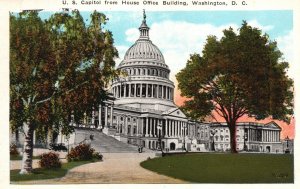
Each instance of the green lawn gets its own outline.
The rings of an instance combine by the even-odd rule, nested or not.
[[[211,153],[195,154],[189,154],[175,155],[151,159],[141,163],[142,167],[161,174],[195,183],[294,183],[294,175],[293,171],[294,169],[293,154],[215,154]]]
[[[34,169],[32,174],[26,175],[21,175],[19,174],[20,170],[11,170],[10,173],[10,180],[11,182],[20,181],[39,180],[46,179],[50,179],[63,177],[68,171],[69,170],[77,166],[97,161],[95,160],[91,160],[89,161],[78,161],[70,162],[62,164],[62,166],[59,170],[59,168],[55,169],[50,169],[40,168]]]

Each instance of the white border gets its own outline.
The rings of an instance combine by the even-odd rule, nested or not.
[[[296,0],[245,0],[248,5],[246,6],[237,6],[217,7],[205,6],[201,7],[187,6],[183,7],[177,6],[144,6],[142,3],[138,6],[114,6],[92,5],[87,6],[79,5],[74,6],[72,5],[66,6],[62,5],[61,0],[7,0],[0,0],[0,70],[0,124],[1,128],[0,141],[0,152],[1,156],[0,163],[0,188],[26,188],[30,189],[39,188],[70,188],[75,189],[84,187],[91,188],[97,188],[101,187],[110,188],[117,188],[121,187],[130,188],[138,188],[142,187],[148,189],[153,187],[172,188],[190,187],[213,188],[218,187],[234,189],[247,188],[275,188],[282,189],[283,187],[292,188],[296,188],[299,183],[299,174],[300,170],[299,163],[299,139],[298,141],[299,130],[297,127],[297,121],[300,117],[299,105],[299,90],[300,84],[299,80],[300,70],[300,59],[298,55],[300,51],[299,45],[300,43],[299,37],[300,33],[300,1]],[[177,184],[168,184],[154,185],[150,184],[144,185],[137,184],[133,185],[101,184],[94,185],[90,184],[78,185],[9,185],[9,141],[8,137],[9,129],[9,65],[8,61],[9,57],[9,11],[16,11],[32,9],[40,9],[56,11],[62,8],[74,8],[87,11],[96,9],[117,11],[122,10],[130,11],[131,10],[138,10],[146,9],[152,11],[166,11],[183,10],[187,11],[196,10],[211,10],[215,11],[222,10],[230,10],[234,11],[247,10],[293,10],[294,18],[294,42],[295,46],[294,53],[294,62],[298,63],[295,69],[299,70],[299,74],[295,79],[295,116],[296,120],[295,131],[295,143],[294,147],[295,151],[295,157],[294,161],[295,165],[295,184],[225,184],[189,184],[185,185]],[[223,0],[229,3],[232,2],[229,0]],[[76,0],[78,4],[82,0]],[[243,0],[236,0],[237,2],[241,2]],[[190,0],[184,0],[189,2]]]

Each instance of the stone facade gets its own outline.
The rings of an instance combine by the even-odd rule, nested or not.
[[[275,122],[271,122],[267,124],[263,124],[250,122],[244,123],[237,123],[236,133],[237,151],[243,151],[273,153],[282,153],[282,143],[280,140],[280,135],[281,129]],[[211,141],[211,146],[214,142],[216,152],[217,151],[226,151],[230,150],[230,133],[226,123],[210,123],[210,131],[214,135]]]

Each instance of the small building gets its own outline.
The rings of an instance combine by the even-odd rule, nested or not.
[[[250,122],[243,122],[237,123],[236,132],[236,145],[237,151],[259,152],[268,153],[282,153],[282,144],[280,138],[281,129],[273,120],[272,122],[265,124]],[[213,136],[211,140],[211,145],[213,144],[216,151],[230,151],[230,132],[228,127],[226,123],[210,123],[210,132]]]

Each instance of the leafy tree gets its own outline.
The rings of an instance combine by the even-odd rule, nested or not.
[[[75,10],[70,13],[56,13],[47,20],[41,20],[37,11],[28,11],[17,14],[10,14],[10,109],[10,123],[13,130],[20,130],[24,131],[25,136],[23,160],[21,174],[31,173],[32,169],[33,137],[34,131],[44,138],[49,130],[60,132],[67,135],[73,130],[69,125],[73,114],[77,122],[82,119],[85,113],[90,113],[100,104],[108,98],[107,87],[111,79],[117,77],[119,73],[114,69],[115,65],[114,59],[118,56],[117,51],[113,44],[114,43],[111,32],[103,30],[102,26],[106,23],[106,18],[104,14],[95,11],[90,16],[90,22],[87,26],[79,12]]]
[[[236,123],[241,116],[246,115],[259,119],[263,119],[271,115],[273,119],[282,120],[288,122],[291,114],[293,114],[293,107],[292,103],[293,99],[293,81],[285,74],[289,64],[283,61],[282,54],[279,50],[275,41],[271,41],[267,34],[262,34],[261,30],[251,27],[244,21],[238,33],[234,32],[232,28],[227,29],[223,31],[224,36],[219,40],[214,36],[209,36],[202,52],[202,57],[198,54],[193,54],[187,62],[186,67],[177,74],[178,86],[181,91],[182,95],[189,98],[182,107],[185,112],[191,117],[197,119],[202,119],[208,115],[213,115],[214,111],[225,120],[230,131],[231,143],[231,151],[236,154]]]

